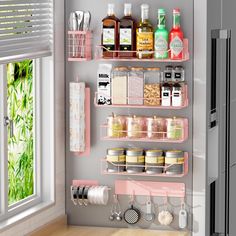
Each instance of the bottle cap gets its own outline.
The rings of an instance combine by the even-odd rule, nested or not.
[[[113,3],[109,3],[108,6],[108,15],[114,15],[114,11],[115,5]]]
[[[173,8],[173,13],[176,14],[180,14],[180,9],[179,8],[175,8],[174,10]]]
[[[124,15],[127,16],[132,14],[132,4],[130,3],[125,3],[124,6]]]
[[[158,9],[158,14],[160,14],[165,15],[165,9]]]

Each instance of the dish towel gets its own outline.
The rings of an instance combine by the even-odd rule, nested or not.
[[[70,151],[73,152],[84,152],[85,150],[85,83],[81,82],[77,83],[73,82],[71,83],[70,84]]]

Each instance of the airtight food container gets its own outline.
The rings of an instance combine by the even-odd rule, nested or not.
[[[170,175],[174,175],[183,174],[184,172],[184,152],[179,150],[169,150],[171,151],[166,151],[165,158],[165,165],[167,166],[166,170],[166,174]],[[169,166],[171,167],[168,167]]]
[[[125,149],[123,148],[110,148],[108,149],[107,150],[107,154],[106,158],[107,164],[107,171],[112,173],[117,172],[121,172],[125,171],[125,160],[126,158],[125,153]]]
[[[126,171],[129,173],[137,173],[144,172],[145,167],[144,169],[145,161],[144,153],[143,149],[135,148],[131,148],[133,149],[127,149],[126,154]]]
[[[163,151],[161,150],[156,150],[152,149],[154,150],[147,150],[146,152],[145,159],[146,173],[149,174],[159,174],[163,173],[163,168],[165,160],[163,155]]]

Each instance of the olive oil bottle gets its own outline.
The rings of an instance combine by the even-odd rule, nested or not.
[[[153,34],[153,28],[149,20],[149,5],[147,4],[142,4],[141,7],[141,20],[137,28],[136,33],[136,42],[137,58],[141,59],[152,58],[153,56],[154,39]]]
[[[113,51],[117,51],[119,46],[119,26],[120,22],[118,18],[115,16],[114,9],[114,4],[108,4],[108,12],[107,17],[105,17],[102,21],[102,46],[104,47],[103,52],[103,57],[106,58],[110,58],[117,57],[118,53]]]

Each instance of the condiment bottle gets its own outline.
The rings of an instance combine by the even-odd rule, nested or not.
[[[166,17],[165,10],[163,9],[158,9],[158,26],[155,32],[155,52],[154,57],[158,59],[164,59],[168,58],[168,31],[166,28]]]
[[[178,9],[174,9],[173,12],[173,27],[170,32],[169,37],[170,58],[170,59],[175,60],[181,60],[183,57],[183,40],[184,36],[182,30],[180,26],[180,10]]]
[[[136,56],[136,52],[135,54],[136,48],[136,22],[134,18],[132,16],[132,5],[129,3],[125,3],[124,6],[124,16],[120,21],[120,38],[119,42],[120,42],[119,48],[120,52],[119,53],[119,57],[124,58],[131,58]]]
[[[161,87],[162,93],[161,91],[162,95],[161,98],[162,102],[161,105],[164,106],[171,106],[171,86],[168,82],[164,82],[162,85],[162,89]]]
[[[175,107],[179,107],[183,105],[183,96],[182,87],[179,83],[175,83],[172,87],[172,106]]]
[[[108,4],[108,10],[107,17],[105,17],[102,21],[102,46],[104,47],[103,52],[103,57],[106,58],[110,58],[117,57],[117,52],[111,52],[113,51],[117,51],[119,47],[119,26],[120,22],[118,18],[115,16],[114,9],[114,4]]]
[[[153,28],[149,20],[149,5],[147,4],[142,4],[141,7],[141,21],[138,26],[136,32],[136,42],[137,58],[141,59],[146,58],[152,58],[153,56],[153,48],[154,44],[153,33]]]

